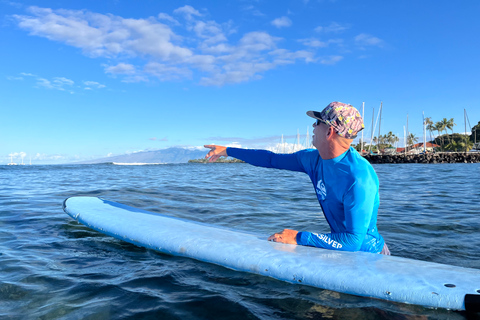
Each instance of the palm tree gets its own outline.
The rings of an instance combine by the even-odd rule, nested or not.
[[[454,140],[444,148],[446,148],[446,150],[453,151],[462,151],[469,150],[473,148],[473,142],[469,140],[465,141],[456,141]]]
[[[435,123],[434,128],[437,132],[438,133],[437,138],[439,138],[442,150],[443,150],[444,142],[444,138],[441,134],[444,130],[445,129],[444,124],[440,121]]]
[[[395,134],[393,134],[392,139],[392,144],[395,145],[398,141],[399,143],[400,138],[399,140],[399,136],[398,138]]]
[[[407,138],[407,144],[410,145],[411,143],[412,147],[418,140],[418,137],[414,136],[416,135],[412,133],[411,132]]]
[[[457,126],[456,125],[454,122],[454,118],[451,118],[451,119],[447,121],[446,128],[450,129],[452,132],[452,136],[453,134],[453,126]]]
[[[426,128],[429,132],[430,137],[430,141],[432,141],[432,135],[433,135],[433,138],[435,138],[433,134],[432,134],[432,131],[435,131],[435,127],[434,123],[431,118],[432,117],[428,117],[426,118],[425,119]]]
[[[395,144],[395,142],[399,141],[399,138],[394,134],[390,131],[387,135],[384,136],[385,140],[389,145],[393,147]]]
[[[448,118],[444,118],[440,121],[442,130],[443,132],[444,130],[447,137],[449,143],[451,143],[451,140],[449,135],[448,134],[447,128],[450,129],[450,127],[449,127],[450,125],[452,129],[454,124],[453,122],[453,118],[451,119],[453,124],[450,124],[450,121],[446,119]]]

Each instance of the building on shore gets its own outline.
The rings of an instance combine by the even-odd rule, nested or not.
[[[440,145],[434,144],[430,142],[426,142],[425,147],[423,141],[422,143],[418,143],[407,147],[407,153],[412,154],[418,154],[424,152],[425,150],[428,152],[433,152],[435,148],[440,148]],[[405,148],[396,148],[396,153],[405,153]]]

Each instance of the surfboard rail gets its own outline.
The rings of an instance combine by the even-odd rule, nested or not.
[[[391,256],[362,252],[335,251],[317,248],[277,243],[267,241],[267,236],[254,234],[174,217],[167,216],[95,197],[70,197],[63,202],[63,210],[74,219],[90,228],[102,233],[133,244],[177,256],[181,256],[219,265],[235,270],[263,275],[291,283],[306,285],[343,293],[435,308],[480,312],[480,270]]]

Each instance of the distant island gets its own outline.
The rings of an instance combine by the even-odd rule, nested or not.
[[[129,164],[142,163],[140,164],[179,163],[186,163],[190,160],[203,157],[207,154],[208,150],[204,148],[194,148],[173,147],[164,149],[148,151],[144,151],[121,155],[79,162],[76,163],[81,164],[115,163]]]

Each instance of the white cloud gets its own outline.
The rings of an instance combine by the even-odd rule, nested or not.
[[[45,78],[40,77],[36,77],[36,82],[37,86],[44,87],[44,88],[71,92],[69,93],[74,93],[70,88],[74,85],[74,81],[66,78],[64,77],[54,77],[54,78],[50,80]]]
[[[15,153],[11,153],[7,156],[11,157],[16,158],[18,157],[23,158],[27,155],[25,152],[13,152]]]
[[[354,38],[356,45],[363,47],[371,46],[382,47],[384,46],[384,41],[378,38],[368,34],[363,33],[358,35]]]
[[[343,58],[343,56],[336,55],[334,56],[330,56],[321,58],[319,61],[322,64],[329,65],[333,65],[342,60]]]
[[[314,29],[316,32],[331,33],[340,33],[350,28],[350,26],[345,24],[340,24],[336,22],[333,22],[329,24],[331,25],[325,26],[319,26]]]
[[[24,80],[24,78],[23,77],[7,76],[7,78],[6,76],[7,80],[13,81],[17,81]]]
[[[94,13],[88,11],[64,10],[56,10],[34,7],[29,7],[30,15],[13,15],[20,27],[29,31],[31,35],[35,35],[45,37],[51,40],[59,41],[83,50],[85,54],[95,57],[116,57],[120,55],[133,56],[149,55],[161,59],[180,58],[191,55],[190,50],[174,44],[171,39],[176,37],[169,27],[151,18],[147,19],[126,19],[117,16]]]
[[[274,62],[277,64],[289,64],[294,63],[296,62],[294,61],[298,59],[303,60],[307,63],[311,62],[315,62],[316,60],[314,53],[309,51],[301,50],[293,52],[283,49],[279,49],[277,50],[271,51],[269,54],[274,56],[275,58]]]
[[[90,90],[91,88],[92,87],[96,87],[94,88],[101,89],[106,87],[106,86],[97,82],[93,81],[85,81],[83,82],[85,86],[89,87]],[[85,89],[87,89],[86,87]]]
[[[131,74],[135,74],[136,71],[134,66],[130,64],[122,63],[120,63],[114,66],[106,66],[105,71],[106,73],[117,74],[125,74],[129,75]]]
[[[272,21],[271,22],[272,25],[278,28],[286,27],[290,27],[292,24],[292,22],[288,17],[284,16],[276,19],[275,19]]]
[[[149,140],[163,142],[167,142],[168,140],[168,138],[166,137],[162,138],[152,137],[154,138],[149,138]]]
[[[42,87],[48,89],[63,91],[68,92],[72,94],[75,93],[72,89],[80,87],[77,85],[75,85],[75,81],[64,77],[54,77],[49,79],[29,73],[20,73],[24,77],[7,77],[7,78],[17,80],[23,80],[28,81],[29,78],[35,81],[35,87]],[[99,89],[107,87],[99,82],[93,81],[83,81],[83,83],[86,87],[83,89],[88,90],[92,90],[92,88]]]
[[[48,154],[37,153],[34,157],[33,160],[42,161],[54,161],[65,160],[69,158],[63,155],[53,154],[50,155]]]
[[[247,12],[250,12],[253,16],[258,17],[262,17],[266,16],[266,15],[262,13],[262,12],[252,5],[249,5],[245,6],[241,9]]]
[[[161,13],[159,14],[158,15],[158,19],[161,20],[165,20],[172,23],[172,24],[176,25],[180,25],[180,23],[175,19],[169,15],[165,13]]]
[[[235,37],[236,41],[228,38],[237,32],[231,21],[221,22],[205,19],[206,15],[188,4],[173,11],[174,17],[166,13],[160,13],[156,16],[141,19],[125,18],[109,14],[101,14],[84,10],[70,10],[29,7],[28,14],[13,16],[19,27],[27,31],[32,35],[42,37],[78,48],[86,55],[93,58],[100,58],[109,61],[102,63],[105,73],[119,78],[124,82],[193,80],[203,85],[221,86],[226,84],[239,83],[262,78],[264,73],[277,67],[298,62],[332,64],[338,62],[342,57],[335,54],[321,58],[317,56],[316,50],[328,47],[332,44],[342,44],[342,39],[332,39],[324,41],[316,38],[298,39],[308,50],[291,50],[284,47],[284,39],[275,37],[264,31],[253,31]],[[66,78],[59,78],[48,79],[25,73],[22,77],[35,77],[38,86],[60,90],[71,90],[74,86],[73,81]],[[326,27],[317,28],[319,32],[340,32],[346,29],[345,25],[333,23]],[[271,24],[279,28],[291,26],[293,22],[286,16],[271,21]],[[355,40],[357,44],[374,45],[375,38],[359,35]],[[84,81],[87,90],[94,88],[100,89],[103,85],[92,83],[88,84]],[[250,12],[256,7],[249,7],[244,9]],[[177,21],[178,16],[184,18]]]
[[[193,16],[202,16],[199,11],[188,5],[186,5],[182,7],[174,10],[173,12],[176,14],[178,14],[182,15],[188,20],[192,20],[193,18]]]
[[[182,68],[170,65],[163,64],[155,62],[151,62],[145,65],[144,71],[148,74],[150,74],[156,77],[162,81],[173,80],[179,80],[187,78],[191,78],[192,74],[191,70],[187,68]]]
[[[326,41],[322,41],[316,38],[310,38],[306,39],[302,39],[298,40],[298,41],[306,46],[314,48],[325,48],[331,45],[332,44],[342,44],[344,40],[340,39],[330,39]]]
[[[64,77],[56,77],[52,79],[55,86],[63,87],[64,86],[72,86],[74,83],[74,81],[66,78]]]

